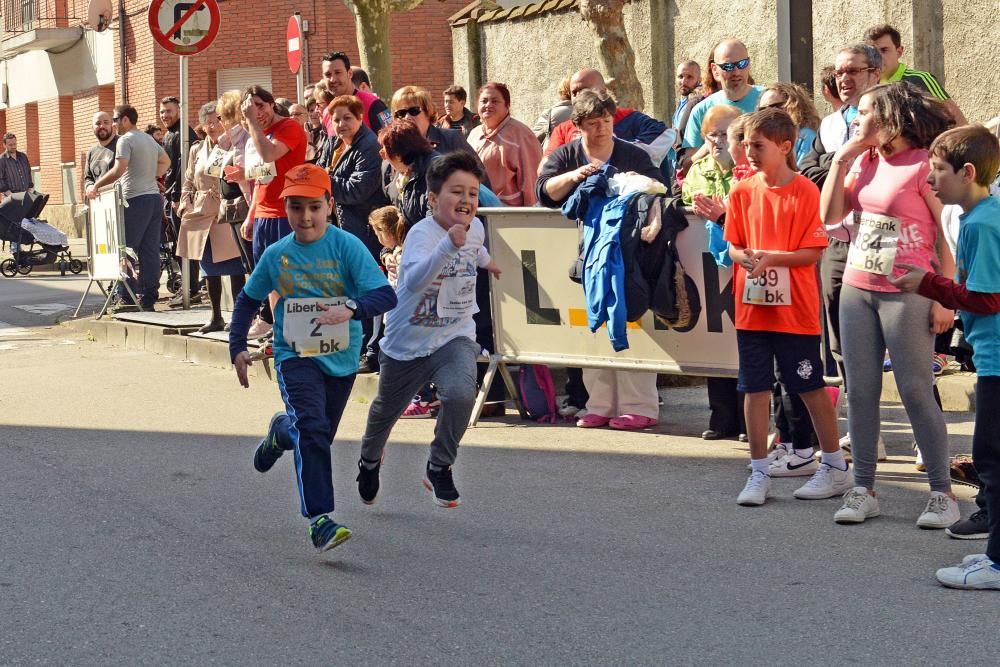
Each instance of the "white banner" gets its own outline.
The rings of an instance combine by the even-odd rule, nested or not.
[[[480,214],[486,218],[490,253],[503,273],[491,286],[496,350],[509,363],[543,363],[561,366],[608,367],[620,370],[645,370],[665,373],[735,377],[738,366],[734,321],[731,269],[719,268],[707,250],[707,233],[704,219],[688,215],[689,227],[678,235],[677,245],[681,262],[698,289],[702,309],[696,322],[687,331],[676,331],[657,321],[650,311],[637,323],[628,324],[629,349],[614,353],[605,326],[593,334],[588,329],[583,287],[568,278],[568,269],[578,256],[578,229],[558,211],[539,208],[481,209]]]
[[[116,280],[122,277],[121,263],[122,253],[125,247],[124,215],[120,193],[117,186],[109,186],[101,191],[98,197],[90,201],[89,208],[90,221],[89,226],[91,259],[90,266],[90,279],[95,280]]]

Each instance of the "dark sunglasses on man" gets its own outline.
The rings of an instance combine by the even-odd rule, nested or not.
[[[416,117],[424,110],[419,106],[410,106],[412,107],[403,108],[396,110],[393,115],[395,119],[400,120],[406,118],[407,116]]]
[[[735,62],[723,63],[718,62],[714,63],[719,68],[727,72],[731,72],[737,69],[744,70],[750,65],[750,58],[745,58]]]

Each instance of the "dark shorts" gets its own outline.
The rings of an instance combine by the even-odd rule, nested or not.
[[[801,394],[825,387],[820,350],[821,337],[817,335],[808,335],[761,331],[737,330],[737,340],[739,356],[738,390],[746,393],[771,392],[775,381],[775,369],[778,379],[789,394]]]
[[[254,222],[252,248],[254,263],[258,262],[265,249],[282,238],[292,233],[291,227],[287,218],[255,218]]]

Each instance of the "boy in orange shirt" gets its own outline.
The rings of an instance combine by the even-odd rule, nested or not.
[[[740,505],[763,505],[770,492],[767,452],[770,399],[776,372],[787,393],[800,395],[809,412],[823,453],[820,467],[805,485],[794,491],[795,498],[814,499],[839,496],[853,486],[853,478],[839,445],[835,411],[826,393],[820,351],[821,338],[819,290],[815,266],[828,242],[819,214],[819,191],[815,185],[795,171],[793,147],[797,136],[796,126],[786,112],[768,107],[750,115],[745,124],[745,146],[749,162],[758,173],[734,186],[729,196],[724,238],[731,243],[730,255],[734,263],[735,310],[739,359],[738,389],[745,393],[745,411],[751,455],[751,474],[737,501]]]

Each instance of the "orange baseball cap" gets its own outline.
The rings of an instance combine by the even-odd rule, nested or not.
[[[283,190],[280,195],[282,199],[293,196],[312,198],[322,197],[324,193],[332,196],[330,177],[324,169],[314,164],[303,164],[292,168],[285,174]]]

